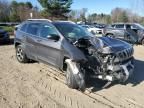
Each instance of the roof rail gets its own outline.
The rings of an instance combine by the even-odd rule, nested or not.
[[[51,20],[47,19],[27,19],[27,21],[46,21],[53,22]]]
[[[69,21],[57,20],[55,21],[58,22],[68,22],[73,24],[77,24],[74,22],[69,20]]]

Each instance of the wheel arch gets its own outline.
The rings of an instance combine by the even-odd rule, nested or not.
[[[18,45],[22,45],[21,44],[20,42],[15,42],[15,49]]]
[[[106,33],[106,37],[108,35],[115,35],[112,33]]]

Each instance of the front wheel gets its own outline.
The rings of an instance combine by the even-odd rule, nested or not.
[[[143,38],[141,43],[144,47],[144,40]]]
[[[22,45],[18,45],[16,48],[16,56],[17,60],[21,63],[27,63],[29,60],[26,55],[22,47]]]
[[[78,74],[74,74],[73,71],[74,70],[70,68],[70,66],[67,67],[66,78],[66,82],[68,86],[69,87],[73,89],[78,89],[82,91],[84,91],[85,87],[85,83],[84,76],[80,71]]]
[[[68,86],[69,87],[73,89],[77,89],[78,87],[77,82],[76,84],[76,80],[73,73],[72,72],[72,71],[68,65],[66,73],[66,82]]]

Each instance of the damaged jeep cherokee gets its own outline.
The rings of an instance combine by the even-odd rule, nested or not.
[[[107,37],[103,37],[97,38],[81,27],[77,25],[72,22],[64,21],[57,21],[53,22],[49,20],[39,19],[31,20],[24,21],[16,31],[15,41],[16,55],[18,61],[22,63],[27,63],[30,59],[52,65],[67,73],[66,74],[66,82],[69,87],[75,89],[79,89],[83,90],[85,87],[86,79],[89,75],[94,77],[108,82],[105,87],[112,82],[116,81],[125,82],[133,72],[134,68],[133,61],[133,47],[129,44],[120,40]]]

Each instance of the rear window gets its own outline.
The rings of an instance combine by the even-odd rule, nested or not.
[[[27,29],[27,33],[29,33],[33,35],[38,35],[38,33],[40,25],[39,23],[32,23],[28,25]]]
[[[124,28],[124,24],[119,24],[114,27],[118,28]]]
[[[112,25],[110,26],[114,28],[115,26],[116,25]]]

